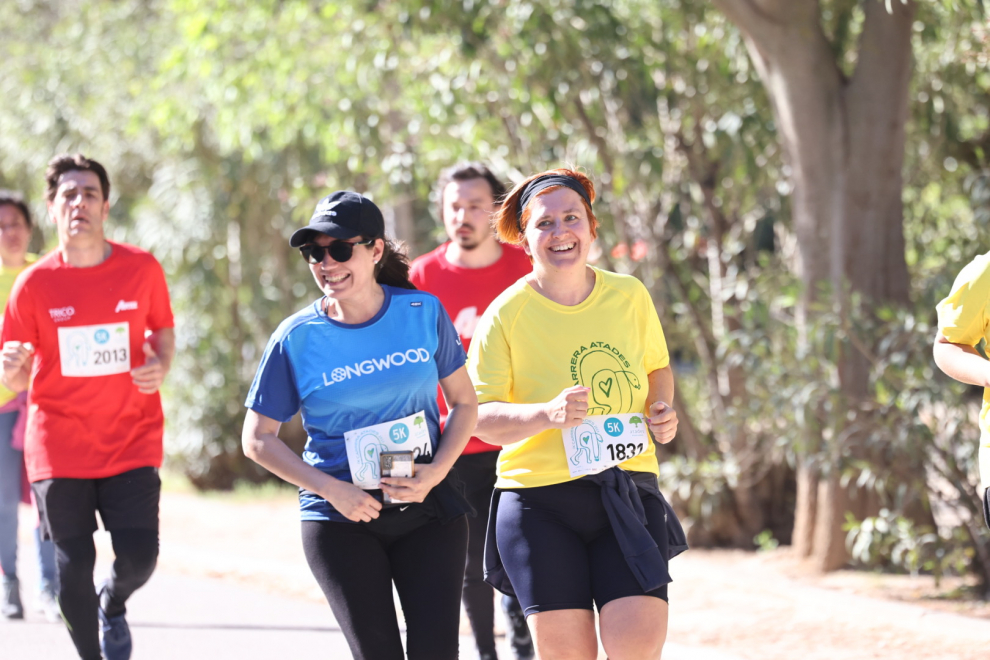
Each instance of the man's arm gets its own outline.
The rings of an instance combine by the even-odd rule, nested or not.
[[[153,394],[160,388],[170,368],[175,350],[175,337],[174,328],[162,328],[151,333],[147,338],[143,346],[145,357],[145,363],[141,366],[131,370],[132,380],[142,394]]]
[[[2,380],[4,386],[14,393],[19,393],[25,391],[29,385],[32,361],[33,348],[30,343],[15,341],[8,341],[3,345],[2,354],[2,363],[3,367]]]
[[[28,287],[26,278],[18,278],[11,291],[5,309],[0,310],[0,326],[2,326],[2,361],[3,371],[0,380],[11,392],[20,393],[28,389],[34,361],[33,358],[38,342],[39,335],[34,314],[34,305],[37,297],[26,291]]]

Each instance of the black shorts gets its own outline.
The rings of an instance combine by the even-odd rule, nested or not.
[[[32,485],[39,512],[41,533],[44,539],[59,541],[92,534],[98,529],[96,515],[98,510],[105,530],[141,529],[159,531],[159,506],[161,483],[157,469],[153,467],[142,467],[109,477],[94,479],[54,478],[36,482]]]
[[[983,496],[983,505],[984,519],[986,524],[989,529],[990,527],[990,488],[985,488]]]
[[[501,490],[495,520],[498,549],[505,572],[526,615],[553,610],[601,608],[610,601],[629,596],[647,595],[667,600],[667,585],[645,593],[625,560],[602,502],[601,489],[596,483],[580,480],[541,487]],[[664,557],[668,556],[668,540],[664,505],[660,500],[646,495],[637,489],[645,509],[648,530]]]

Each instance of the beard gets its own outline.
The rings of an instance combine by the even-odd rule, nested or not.
[[[483,241],[477,236],[477,232],[472,232],[471,234],[462,236],[456,234],[452,240],[463,250],[468,251],[472,251],[480,246]]]

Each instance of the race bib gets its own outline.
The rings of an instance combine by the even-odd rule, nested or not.
[[[421,456],[432,456],[432,446],[425,418],[425,413],[421,411],[401,419],[345,432],[344,439],[350,471],[353,483],[362,489],[371,490],[379,488],[381,475],[380,454],[387,451],[412,451],[415,459]]]
[[[69,377],[91,377],[127,373],[131,370],[129,327],[127,322],[84,326],[58,327],[58,337],[62,376]]]
[[[598,473],[615,466],[645,452],[652,441],[647,431],[646,423],[643,415],[635,413],[593,416],[589,416],[579,426],[561,431],[571,478]]]

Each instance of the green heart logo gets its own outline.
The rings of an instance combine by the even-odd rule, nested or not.
[[[607,380],[599,382],[599,388],[602,390],[606,397],[609,397],[612,388],[613,380],[610,376]]]
[[[375,452],[375,451],[374,447],[371,447],[367,449],[367,454],[369,458],[373,457]]]

